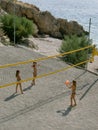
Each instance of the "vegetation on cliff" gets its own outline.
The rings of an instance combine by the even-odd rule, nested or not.
[[[55,18],[50,12],[46,11],[41,11],[39,8],[32,4],[22,3],[24,2],[18,1],[16,0],[15,2],[7,0],[1,0],[1,6],[3,10],[10,14],[14,14],[13,13],[17,16],[21,17],[25,17],[30,20],[34,22],[34,24],[36,24],[38,29],[37,34],[36,36],[43,35],[48,35],[55,38],[63,39],[64,37],[64,35],[75,35],[75,34],[79,36],[81,36],[83,33],[86,34],[88,33],[84,30],[83,26],[82,26],[76,21],[69,21],[66,19],[59,18]]]
[[[13,15],[7,14],[8,15],[4,15],[0,17],[1,22],[2,24],[1,23],[1,28],[2,28],[6,36],[7,35],[9,37],[11,42],[13,42],[14,40],[14,33],[15,31],[15,42],[18,43],[22,38],[23,37],[27,37],[31,34],[32,36],[34,32],[34,29],[33,22],[32,22],[24,17],[18,17]]]
[[[45,12],[41,12],[38,8],[33,5],[22,3],[24,2],[17,2],[10,1],[10,2],[6,0],[4,1],[2,0],[1,2],[1,6],[8,14],[1,16],[1,20],[2,24],[1,25],[2,29],[7,36],[9,37],[11,42],[13,42],[14,40],[14,36],[15,34],[15,43],[19,43],[19,42],[23,37],[27,37],[31,34],[32,35],[39,36],[38,34],[44,35],[44,34],[48,35],[52,37],[63,39],[62,45],[61,46],[59,50],[61,54],[62,53],[73,50],[79,49],[92,44],[92,40],[89,40],[87,36],[88,34],[89,33],[85,31],[82,26],[75,21],[69,21],[69,22],[65,19],[58,18],[58,19],[51,15],[51,13],[46,11]],[[83,61],[86,60],[91,52],[91,50],[84,50],[82,51],[77,52],[67,55],[63,56],[63,60],[69,63],[75,64]],[[18,8],[17,9],[17,10],[14,9]],[[13,14],[14,11],[14,16]],[[86,64],[82,65],[83,66]],[[34,24],[33,22],[34,20]],[[27,41],[26,42],[27,44]]]

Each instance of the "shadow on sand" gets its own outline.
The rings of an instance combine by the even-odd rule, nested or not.
[[[97,78],[89,87],[80,98],[81,101],[86,95],[89,91],[94,85],[98,80]]]
[[[4,101],[8,101],[14,98],[20,94],[14,93],[13,94],[6,98]]]
[[[14,98],[19,95],[20,94],[18,94],[14,92],[14,93],[5,99],[4,101],[8,101]],[[30,85],[30,86],[22,90],[25,91],[30,90],[32,87],[32,85]]]
[[[25,91],[26,91],[31,89],[33,85],[31,85],[26,88],[22,90]]]
[[[57,113],[61,113],[63,117],[64,116],[67,116],[70,112],[72,110],[72,106],[70,106],[65,110],[58,110]]]

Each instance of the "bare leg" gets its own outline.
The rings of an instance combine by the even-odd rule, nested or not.
[[[35,85],[35,78],[34,76],[31,84],[31,85]]]
[[[23,93],[22,87],[20,82],[20,89],[22,95]]]
[[[35,79],[33,79],[33,85],[35,85]]]
[[[71,105],[69,106],[73,106],[72,103],[72,95],[70,101],[71,99]]]
[[[16,92],[17,94],[18,85],[17,83],[16,86]]]
[[[75,107],[77,105],[76,102],[75,97],[73,98],[74,102]]]

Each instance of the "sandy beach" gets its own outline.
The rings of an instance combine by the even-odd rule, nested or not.
[[[33,43],[38,46],[38,49],[34,49],[34,51],[44,55],[47,56],[58,54],[59,54],[59,49],[62,42],[63,41],[55,38],[48,37],[46,38],[30,38],[28,39],[33,40]]]
[[[35,49],[34,51],[44,55],[49,56],[57,54],[59,54],[59,51],[58,51],[60,47],[61,43],[62,45],[62,40],[57,39],[49,37],[45,38],[33,38],[34,45],[35,43],[38,47],[38,50]],[[98,74],[98,56],[95,56],[94,58],[94,62],[92,63],[88,63],[87,68],[88,70]]]
[[[62,45],[62,40],[50,37],[44,38],[38,38],[30,37],[32,38],[28,38],[37,46],[37,49],[33,49],[33,50],[34,51],[41,54],[46,56],[50,56],[54,55],[59,54],[59,50],[61,43]],[[98,56],[95,56],[94,58],[94,62],[92,63],[88,63],[87,68],[88,70],[98,74]],[[4,46],[1,42],[0,45],[0,46]],[[26,47],[24,46],[18,45],[20,46],[24,48]],[[32,50],[31,48],[27,48],[31,50]]]
[[[31,81],[26,82],[22,83],[23,90],[24,94],[21,94],[19,90],[18,93],[15,93],[15,84],[4,88],[3,89],[2,85],[17,81],[16,80],[15,73],[18,68],[21,72],[22,79],[29,79],[32,75],[32,66],[31,68],[32,63],[24,64],[19,65],[0,69],[0,126],[0,130],[29,130],[44,130],[97,130],[98,128],[98,100],[98,75],[82,69],[78,68],[71,68],[67,70],[53,74],[50,72],[54,72],[63,68],[67,67],[69,65],[56,58],[52,58],[45,61],[39,61],[40,66],[38,68],[38,76],[43,75],[43,77],[36,79],[36,85],[31,87]],[[38,46],[39,50],[33,50],[30,48],[23,46],[0,46],[0,65],[8,64],[24,61],[31,59],[42,58],[40,57],[51,55],[58,54],[58,48],[61,44],[59,43],[57,47],[57,42],[60,42],[58,39],[47,38],[43,39],[37,39],[33,40]],[[70,106],[70,96],[71,92],[65,85],[66,78],[67,80],[68,78],[71,82],[74,78],[77,82],[77,89],[76,96],[77,106],[72,108]],[[45,76],[47,73],[52,75]],[[95,61],[93,63],[89,65],[94,65]]]

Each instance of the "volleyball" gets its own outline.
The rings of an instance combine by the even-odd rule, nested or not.
[[[69,85],[70,83],[69,79],[68,81],[67,79],[65,82],[65,85]]]

